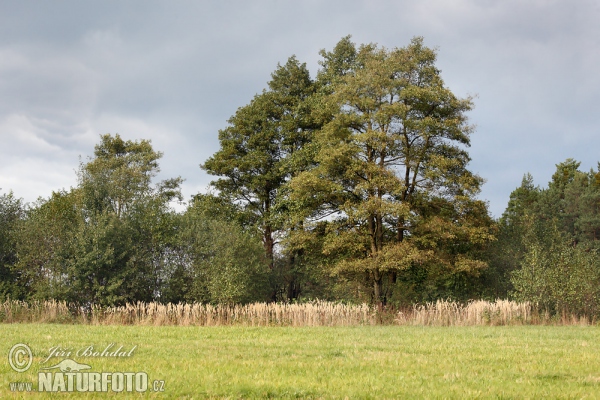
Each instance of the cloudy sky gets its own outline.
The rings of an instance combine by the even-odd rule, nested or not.
[[[317,73],[320,48],[329,50],[348,33],[357,44],[374,42],[389,48],[406,46],[413,36],[424,36],[426,46],[438,48],[438,65],[447,86],[458,96],[477,95],[469,120],[478,127],[472,137],[470,168],[487,180],[479,197],[489,201],[491,214],[499,217],[505,208],[511,191],[519,185],[524,173],[531,172],[537,184],[545,187],[557,164],[570,157],[581,161],[583,170],[597,167],[600,157],[597,139],[600,135],[600,4],[596,1],[509,0],[283,1],[95,1],[1,1],[0,5],[0,192],[10,191],[27,202],[76,185],[75,171],[80,161],[91,155],[101,133],[118,133],[126,139],[151,139],[155,149],[163,152],[160,178],[183,176],[185,197],[204,191],[211,179],[198,166],[218,149],[218,130],[224,128],[229,117],[265,87],[271,72],[291,55],[306,63],[313,76]]]

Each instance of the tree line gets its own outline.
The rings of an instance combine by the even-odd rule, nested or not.
[[[468,170],[470,135],[474,132],[465,114],[474,106],[471,98],[459,98],[446,87],[435,64],[437,54],[418,37],[402,48],[387,49],[374,44],[356,45],[348,35],[330,51],[322,50],[319,72],[312,78],[305,64],[292,57],[275,69],[265,89],[236,111],[219,133],[220,149],[199,166],[215,177],[211,193],[194,195],[184,212],[175,212],[169,203],[181,200],[181,177],[155,183],[161,153],[154,150],[148,140],[125,141],[118,135],[102,135],[92,157],[79,165],[77,186],[28,205],[10,193],[0,196],[0,297],[18,299],[57,299],[86,304],[114,305],[137,301],[239,303],[258,301],[300,301],[314,298],[395,306],[440,299],[460,300],[505,297],[534,301],[555,312],[598,313],[599,266],[596,246],[600,232],[600,172],[583,173],[573,159],[559,165],[547,189],[535,187],[529,174],[512,194],[507,210],[499,220],[491,219],[485,202],[477,198],[483,179]]]

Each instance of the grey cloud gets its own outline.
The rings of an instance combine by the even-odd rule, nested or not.
[[[509,195],[526,171],[532,173],[538,184],[546,184],[556,164],[571,156],[582,161],[585,168],[595,167],[598,157],[591,143],[600,119],[597,109],[600,85],[596,70],[600,60],[599,8],[594,1],[481,1],[477,0],[284,2],[266,1],[254,2],[169,2],[143,1],[89,3],[76,1],[0,3],[0,187],[28,200],[74,184],[79,155],[89,156],[101,133],[118,133],[129,139],[151,139],[156,149],[164,152],[161,177],[184,176],[186,197],[204,188],[211,179],[197,166],[218,149],[217,133],[233,113],[264,88],[278,62],[283,64],[293,53],[316,74],[320,48],[331,49],[340,38],[351,33],[356,43],[376,42],[387,47],[402,47],[415,35],[425,36],[426,45],[439,47],[439,65],[447,85],[460,96],[478,94],[470,121],[477,125],[471,146],[472,169],[488,180],[480,197],[490,200],[491,211],[498,217],[504,209]]]

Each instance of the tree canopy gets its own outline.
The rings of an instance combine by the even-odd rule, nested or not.
[[[321,221],[328,221],[322,251],[332,261],[332,273],[367,274],[375,301],[382,301],[391,296],[399,273],[416,266],[439,264],[450,273],[477,274],[485,265],[471,249],[493,239],[485,204],[474,199],[483,180],[466,169],[470,160],[466,150],[472,130],[464,114],[472,108],[471,99],[459,99],[445,86],[435,65],[436,53],[424,46],[422,38],[414,38],[408,47],[389,50],[372,44],[356,47],[345,37],[336,47],[336,53],[325,53],[323,79],[332,84],[324,101],[330,109],[331,118],[315,136],[313,144],[315,150],[314,167],[300,173],[289,182],[291,202],[296,204],[296,220],[304,221],[305,230],[297,235],[299,241],[305,240]],[[457,242],[470,243],[461,247]]]

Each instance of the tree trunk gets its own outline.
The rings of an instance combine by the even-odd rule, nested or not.
[[[382,276],[378,269],[373,272],[373,279],[374,299],[374,303],[378,305],[380,308],[383,304],[382,299]]]
[[[403,217],[399,217],[397,225],[397,242],[402,242],[404,238],[404,228],[405,220]]]
[[[274,266],[274,241],[271,227],[268,225],[264,227],[264,232],[263,239],[266,257],[267,257],[270,269],[273,270]]]
[[[273,271],[274,265],[274,246],[273,231],[269,221],[270,213],[270,196],[271,194],[268,188],[265,194],[264,207],[264,216],[266,216],[264,228],[263,238],[265,250],[265,253],[269,263],[269,268]]]

